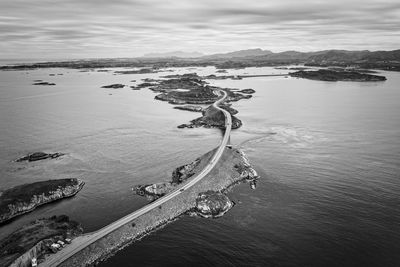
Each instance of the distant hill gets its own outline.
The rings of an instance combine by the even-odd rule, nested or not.
[[[195,58],[200,57],[205,55],[199,52],[190,52],[176,51],[172,51],[174,52],[160,53],[153,53],[145,54],[144,57],[147,58],[174,58],[172,57],[181,58]]]
[[[263,56],[271,54],[273,54],[274,53],[268,50],[263,50],[259,48],[254,49],[242,50],[227,53],[223,53],[208,55],[202,57],[202,59],[226,59],[235,58],[252,57]]]
[[[358,51],[338,50],[327,50],[312,52],[287,51],[275,53],[257,48],[258,49],[252,49],[208,55],[204,55],[198,52],[186,52],[178,51],[166,53],[156,53],[146,54],[145,57],[137,58],[96,59],[67,61],[34,63],[8,66],[0,66],[0,70],[45,68],[56,67],[79,68],[133,67],[141,67],[156,66],[157,68],[164,67],[207,66],[214,66],[221,69],[270,66],[280,66],[294,64],[303,64],[307,66],[333,66],[357,68],[368,69],[377,69],[395,71],[400,71],[400,50],[384,51],[374,51],[362,50]]]

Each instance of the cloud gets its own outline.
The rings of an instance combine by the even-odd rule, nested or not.
[[[329,2],[321,0],[274,0],[264,1],[250,0],[246,1],[236,0],[204,0],[200,1],[188,0],[89,0],[85,1],[77,0],[15,0],[0,2],[0,41],[1,58],[33,58],[122,57],[139,56],[145,53],[178,50],[211,53],[258,47],[275,51],[292,50],[310,51],[330,48],[379,50],[386,49],[397,49],[400,42],[400,3],[396,0],[338,0]]]

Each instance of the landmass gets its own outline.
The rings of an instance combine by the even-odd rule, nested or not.
[[[351,71],[340,71],[325,69],[321,69],[314,71],[299,71],[288,74],[293,77],[309,79],[313,80],[330,81],[353,81],[362,82],[381,81],[385,81],[387,77]]]
[[[231,208],[233,204],[225,194],[225,189],[236,183],[245,181],[252,182],[258,179],[258,173],[253,169],[246,156],[242,151],[232,148],[227,148],[224,153],[222,161],[225,161],[225,152],[233,158],[233,162],[225,162],[223,169],[217,168],[224,174],[221,176],[228,175],[235,177],[226,188],[221,187],[213,187],[210,183],[208,188],[204,188],[204,191],[199,192],[188,211],[193,212],[204,217],[217,217],[221,216]],[[151,201],[163,196],[177,189],[179,185],[185,182],[203,169],[208,162],[215,151],[213,150],[185,165],[180,166],[173,171],[169,181],[152,184],[138,185],[134,188],[135,193],[142,196],[146,196]],[[231,169],[227,169],[229,165]]]
[[[0,66],[0,70],[28,70],[42,68],[71,68],[88,70],[89,69],[122,68],[127,68],[144,69],[142,70],[129,70],[122,74],[128,74],[138,72],[156,71],[161,68],[182,67],[200,67],[213,66],[220,70],[229,69],[234,69],[250,67],[256,67],[294,65],[315,66],[330,67],[328,66],[349,67],[360,69],[376,69],[392,71],[400,71],[400,50],[384,51],[372,51],[364,50],[358,51],[336,50],[329,50],[309,52],[287,51],[276,53],[267,50],[255,49],[250,49],[220,54],[215,54],[190,58],[168,57],[143,58],[83,60],[51,62],[42,62],[30,64],[10,65]]]
[[[146,82],[130,88],[135,90],[139,88],[147,87],[151,90],[160,94],[156,95],[155,99],[168,102],[175,105],[183,105],[173,107],[177,109],[199,112],[202,112],[202,117],[193,120],[189,123],[179,125],[178,128],[213,127],[224,128],[225,118],[223,114],[212,106],[205,108],[196,105],[213,104],[219,97],[214,91],[223,90],[228,94],[225,104],[220,106],[232,114],[232,128],[236,129],[242,126],[241,120],[234,116],[238,111],[232,108],[228,103],[245,99],[251,98],[255,90],[251,89],[246,89],[240,90],[229,88],[222,88],[214,86],[210,86],[205,80],[207,77],[200,76],[196,73],[188,73],[186,74],[176,74],[163,76],[163,79],[146,79]]]
[[[74,178],[69,178],[67,179],[62,179],[43,181],[20,185],[0,192],[0,224],[8,221],[15,217],[34,210],[38,206],[68,197],[71,197],[78,193],[82,188],[84,184],[82,180]]]
[[[53,159],[60,157],[64,155],[63,153],[51,153],[39,152],[36,152],[29,154],[20,158],[16,160],[16,162],[29,161],[29,162],[34,161],[42,160],[50,158]]]
[[[140,239],[160,227],[172,221],[181,215],[194,213],[207,217],[218,217],[229,209],[233,203],[225,197],[227,191],[235,184],[248,181],[252,181],[258,178],[256,171],[252,168],[247,158],[243,152],[235,148],[231,148],[227,147],[217,165],[202,179],[194,185],[163,204],[157,208],[151,210],[121,226],[111,233],[97,240],[93,243],[74,254],[62,263],[59,267],[83,266],[95,264],[109,256],[125,246]],[[193,165],[194,169],[185,171],[183,175],[193,173],[197,173],[201,170],[208,164],[216,150],[214,149],[201,156]],[[182,167],[175,173],[179,173],[186,168]],[[172,182],[171,177],[166,183]],[[76,240],[85,238],[76,237]],[[176,179],[181,179],[179,174]],[[173,187],[177,190],[180,187]]]
[[[0,266],[31,266],[31,259],[35,257],[39,263],[43,261],[44,255],[56,252],[54,247],[50,246],[53,244],[66,244],[74,237],[81,234],[83,230],[79,223],[71,220],[65,215],[61,215],[59,216],[53,216],[49,218],[44,218],[36,220],[26,225],[12,233],[2,240],[0,242]]]

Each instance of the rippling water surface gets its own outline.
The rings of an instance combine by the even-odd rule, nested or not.
[[[245,184],[235,187],[229,195],[238,204],[223,217],[215,220],[183,217],[122,250],[100,266],[187,266],[201,263],[205,266],[400,266],[400,119],[400,73],[382,72],[389,79],[383,83],[326,82],[278,77],[253,78],[240,80],[209,81],[223,87],[256,89],[253,99],[233,103],[244,126],[232,134],[232,142],[244,150],[261,176],[257,189],[253,191]],[[69,177],[81,177],[87,183],[82,191],[73,198],[42,207],[1,227],[0,238],[33,219],[56,214],[66,214],[82,223],[86,231],[93,231],[144,205],[145,200],[131,194],[130,187],[139,183],[149,183],[168,179],[173,168],[192,160],[219,144],[220,133],[214,129],[177,129],[176,126],[195,118],[199,114],[172,109],[171,105],[153,99],[155,94],[149,90],[131,91],[128,87],[118,90],[99,88],[103,85],[114,83],[135,84],[132,80],[169,74],[170,72],[147,75],[114,75],[102,72],[82,72],[64,69],[45,69],[30,71],[0,72],[0,185],[2,189],[26,182]],[[17,163],[12,160],[33,151],[63,152],[67,155],[57,160],[28,163]],[[233,74],[254,73],[277,73],[285,71],[269,68],[248,69],[228,71]],[[212,68],[195,69],[174,69],[175,73],[195,72],[211,74],[216,71]],[[56,82],[56,86],[31,86],[34,79]]]

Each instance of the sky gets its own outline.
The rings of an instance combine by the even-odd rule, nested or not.
[[[149,53],[158,52],[183,51],[187,52],[196,51],[207,54],[225,52],[253,48],[260,48],[277,52],[289,50],[312,51],[332,49],[365,50],[389,50],[400,49],[400,0],[394,0],[261,0],[105,0],[0,0],[0,59],[56,59],[134,57]]]

